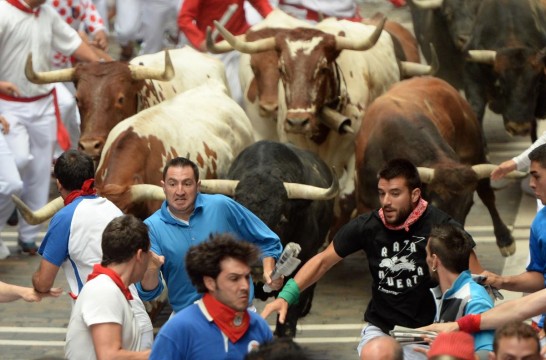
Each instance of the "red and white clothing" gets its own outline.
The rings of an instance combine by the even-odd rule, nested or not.
[[[244,7],[244,0],[185,0],[178,16],[178,25],[180,29],[185,35],[190,43],[196,48],[200,48],[201,44],[205,41],[207,27],[214,28],[213,21],[221,18],[231,4],[237,4],[238,8],[234,13],[229,21],[225,24],[225,28],[235,35],[244,34],[250,27],[246,19]],[[215,55],[223,61],[232,98],[241,105],[243,104],[243,96],[239,76],[239,63],[240,53],[237,51],[233,51],[223,54]],[[259,13],[262,17],[266,17],[273,9],[268,0],[249,0],[249,2]],[[221,35],[216,40],[221,40]]]
[[[50,52],[54,49],[66,55],[72,54],[81,44],[81,40],[77,33],[63,21],[54,9],[46,5],[42,5],[33,12],[24,1],[16,0],[0,1],[0,79],[14,83],[18,87],[21,97],[16,98],[0,95],[0,112],[10,124],[10,131],[4,137],[10,149],[23,183],[22,200],[32,209],[37,209],[45,205],[48,199],[51,158],[56,137],[56,118],[53,103],[53,96],[49,95],[53,89],[53,84],[38,85],[30,83],[24,75],[24,66],[29,53],[33,53],[33,62],[35,71],[46,71],[50,69]],[[34,241],[40,226],[31,226],[21,218],[19,224],[19,239],[23,242],[30,243]],[[3,216],[5,208],[13,206],[8,202],[0,202],[0,215]],[[0,223],[4,224],[7,218],[0,217]],[[0,164],[0,171],[5,171],[4,165]],[[18,9],[16,5],[24,8]]]
[[[231,4],[238,4],[238,7],[229,21],[226,23],[225,28],[235,35],[244,34],[250,27],[246,20],[244,6],[244,0],[185,0],[178,16],[178,24],[180,29],[186,36],[191,44],[197,48],[205,41],[206,35],[206,27],[214,28],[213,21],[221,18]],[[249,0],[249,2],[259,13],[262,17],[266,17],[273,9],[268,0]]]
[[[53,7],[59,14],[67,24],[77,31],[81,30],[89,34],[93,37],[98,31],[106,31],[104,21],[91,0],[47,0],[47,4]],[[55,68],[64,68],[71,67],[72,65],[71,57],[56,51],[52,55],[52,66]]]
[[[119,324],[122,328],[121,340],[123,349],[133,351],[140,351],[140,330],[133,313],[132,307],[118,286],[109,276],[101,274],[86,283],[73,308],[66,336],[65,355],[66,359],[97,359],[90,329],[92,325],[111,323]]]

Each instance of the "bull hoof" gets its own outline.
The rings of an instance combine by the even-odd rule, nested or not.
[[[499,249],[500,252],[503,257],[508,257],[514,254],[516,250],[516,245],[514,241],[509,245],[507,246],[500,246]]]

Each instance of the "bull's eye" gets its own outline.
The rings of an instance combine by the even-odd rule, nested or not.
[[[124,96],[120,96],[118,99],[118,103],[119,105],[123,105],[124,104],[124,100],[125,100]]]

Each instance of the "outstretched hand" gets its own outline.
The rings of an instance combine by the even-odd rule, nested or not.
[[[262,311],[261,315],[264,319],[268,317],[271,313],[276,312],[279,314],[279,319],[278,319],[281,324],[284,324],[286,316],[288,309],[288,305],[287,301],[281,298],[277,298],[277,299],[270,303],[265,306],[263,311]]]

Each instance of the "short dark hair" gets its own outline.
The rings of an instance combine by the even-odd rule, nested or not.
[[[497,353],[499,348],[499,343],[502,338],[511,338],[516,337],[518,340],[523,339],[532,339],[536,344],[536,354],[538,355],[540,352],[540,342],[536,331],[529,325],[520,321],[513,321],[508,323],[507,323],[496,330],[494,338],[493,347],[494,352]]]
[[[305,360],[310,359],[306,351],[290,338],[277,338],[269,342],[259,346],[257,350],[249,352],[243,360]]]
[[[396,159],[392,159],[379,171],[378,176],[379,179],[391,180],[397,177],[403,177],[406,179],[406,183],[410,191],[412,191],[417,188],[421,188],[421,180],[417,168],[409,161],[405,159],[400,158]]]
[[[54,167],[54,175],[58,180],[64,189],[71,191],[81,189],[83,184],[85,181],[94,177],[94,164],[92,159],[84,153],[74,150],[68,150],[62,154],[56,161]]]
[[[130,260],[140,249],[147,253],[150,248],[150,242],[147,225],[133,215],[123,215],[112,220],[106,227],[103,232],[101,245],[103,254],[101,265],[106,266],[114,263],[118,264]]]
[[[544,144],[537,147],[530,152],[528,156],[530,160],[530,161],[534,161],[540,163],[541,167],[545,168],[546,170],[546,144]]]
[[[446,269],[457,274],[469,269],[469,257],[472,251],[473,243],[469,234],[459,227],[452,224],[439,224],[432,227],[428,241],[430,253],[437,255]]]
[[[186,269],[192,283],[199,293],[206,293],[207,289],[204,283],[203,277],[206,276],[216,279],[221,271],[221,267],[220,262],[227,258],[232,258],[250,266],[252,264],[257,261],[260,253],[259,249],[254,245],[246,241],[238,240],[231,234],[215,234],[210,236],[208,240],[190,248],[186,255]]]
[[[192,168],[194,173],[194,177],[196,182],[199,181],[199,170],[196,164],[192,161],[186,158],[182,157],[177,157],[168,161],[163,170],[163,180],[166,180],[166,174],[169,168],[172,167],[186,167],[188,166]]]

